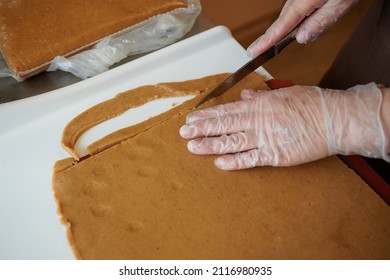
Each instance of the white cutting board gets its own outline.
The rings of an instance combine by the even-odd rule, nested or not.
[[[66,238],[65,228],[60,222],[51,187],[52,171],[55,161],[70,156],[61,148],[60,141],[63,128],[74,117],[95,104],[113,97],[118,93],[135,87],[163,82],[181,81],[224,72],[233,72],[248,61],[247,53],[232,37],[228,29],[220,26],[209,30],[104,73],[73,85],[33,97],[0,105],[0,259],[74,259]],[[147,105],[147,109],[129,112],[126,119],[119,122],[120,127],[124,124],[130,125],[170,108],[174,100],[164,100]],[[90,134],[84,141],[90,141],[115,128],[116,123],[104,123],[101,130]],[[260,73],[270,76],[264,69],[260,68]]]

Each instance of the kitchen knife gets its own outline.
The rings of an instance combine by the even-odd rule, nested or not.
[[[295,36],[299,27],[299,25],[294,29],[280,41],[269,49],[251,60],[227,78],[213,89],[196,104],[195,109],[206,101],[210,99],[218,96],[222,94],[243,79],[248,75],[257,69],[269,60],[278,54],[288,45],[295,40]]]

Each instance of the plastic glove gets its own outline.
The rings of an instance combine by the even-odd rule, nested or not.
[[[336,154],[358,154],[370,157],[382,158],[389,161],[387,153],[387,142],[383,129],[380,117],[380,112],[382,100],[382,91],[373,83],[363,86],[357,86],[344,91],[338,90],[322,89],[317,87],[299,86],[270,91],[258,91],[244,90],[241,95],[243,100],[196,111],[187,116],[187,123],[179,129],[181,136],[186,139],[195,139],[188,142],[188,148],[190,152],[201,155],[210,154],[223,154],[215,160],[216,166],[222,169],[233,170],[269,165],[274,166],[290,166],[312,161]]]
[[[354,5],[358,3],[358,0],[288,0],[285,4],[278,18],[269,28],[264,35],[257,39],[248,49],[248,54],[251,56],[256,56],[270,48],[273,45],[278,42],[300,23],[305,17],[307,17],[302,23],[296,35],[297,42],[301,43],[305,43],[316,39],[336,22],[340,18],[348,12]]]

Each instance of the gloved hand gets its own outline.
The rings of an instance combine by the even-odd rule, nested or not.
[[[181,127],[180,133],[183,138],[192,140],[188,142],[188,148],[190,152],[201,155],[210,154],[220,154],[215,163],[220,169],[233,170],[267,165],[276,166],[290,166],[312,161],[336,154],[358,154],[370,157],[382,158],[389,161],[390,157],[387,154],[387,143],[380,117],[380,112],[382,100],[382,91],[373,83],[362,86],[356,86],[345,91],[338,90],[322,89],[317,87],[299,86],[270,91],[260,91],[244,90],[241,95],[242,100],[193,112],[187,116],[186,125]]]
[[[354,5],[358,3],[358,0],[287,0],[278,18],[268,29],[265,34],[252,43],[248,50],[248,54],[253,57],[265,51],[278,42],[300,23],[305,17],[307,17],[302,23],[296,35],[297,42],[301,43],[305,43],[316,39],[336,22],[340,18],[348,12]]]

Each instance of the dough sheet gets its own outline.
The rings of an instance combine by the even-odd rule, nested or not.
[[[285,168],[262,167],[230,172],[217,169],[213,162],[216,156],[199,156],[188,153],[187,142],[179,136],[179,129],[185,122],[185,118],[199,98],[226,76],[220,75],[175,84],[165,84],[166,94],[155,94],[167,96],[181,92],[196,94],[195,98],[143,123],[113,134],[107,143],[99,143],[97,151],[81,161],[70,158],[56,162],[53,177],[53,189],[60,216],[66,228],[70,246],[78,259],[390,259],[390,209],[381,198],[352,171],[336,157],[332,157],[300,166]],[[71,150],[79,134],[96,121],[96,117],[100,111],[105,117],[115,115],[125,108],[116,108],[115,99],[95,107],[75,118],[64,132],[64,138],[69,140]],[[262,76],[252,75],[223,95],[204,104],[205,107],[238,99],[240,90],[246,88],[267,88]],[[127,93],[129,100],[124,107],[129,108],[150,99],[148,93],[149,87],[141,87]],[[153,86],[158,93],[160,86]],[[88,112],[96,115],[88,117]]]

